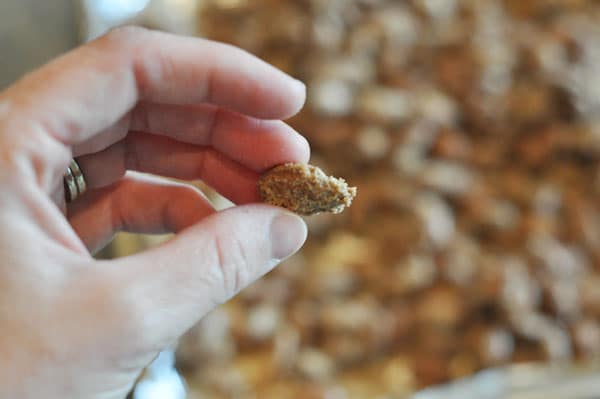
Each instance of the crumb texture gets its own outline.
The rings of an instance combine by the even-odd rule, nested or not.
[[[296,163],[287,163],[276,167],[265,173],[259,180],[258,188],[262,199],[268,204],[283,207],[301,215],[312,215],[324,212],[339,213],[352,204],[357,191],[356,187],[349,187],[344,179],[328,176],[319,168],[312,165]]]

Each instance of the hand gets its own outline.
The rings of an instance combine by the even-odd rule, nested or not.
[[[305,86],[247,53],[230,46],[200,39],[180,37],[136,28],[121,28],[64,56],[30,74],[0,94],[0,352],[0,398],[124,398],[142,369],[164,348],[172,344],[200,318],[299,249],[306,237],[306,227],[301,219],[278,208],[262,205],[242,205],[258,201],[256,185],[260,172],[284,161],[308,162],[309,148],[305,139],[280,120],[298,112],[305,100]],[[141,232],[177,232],[175,238],[144,253],[111,261],[95,261],[89,253],[105,244],[117,230]],[[198,189],[129,171],[145,172],[182,179],[202,179],[239,205],[217,214]],[[90,189],[83,195],[65,207],[62,178],[72,156],[77,156]]]

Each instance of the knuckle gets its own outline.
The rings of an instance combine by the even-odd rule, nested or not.
[[[218,234],[215,238],[215,248],[219,273],[219,278],[223,287],[222,293],[222,297],[218,298],[218,302],[222,303],[227,301],[235,295],[249,283],[249,266],[244,244],[239,238],[234,236]]]
[[[53,125],[40,115],[37,119],[29,114],[28,110],[19,105],[14,105],[13,101],[4,93],[0,93],[0,182],[6,186],[16,187],[18,192],[23,193],[23,182],[34,183],[47,192],[51,192],[62,179],[62,174],[71,156],[71,149],[67,146],[52,132]]]
[[[28,133],[18,136],[13,136],[2,141],[0,152],[0,177],[5,184],[11,179],[18,184],[24,178],[34,178],[36,183],[45,190],[50,190],[63,175],[56,172],[71,156],[70,149],[38,129],[31,129]]]

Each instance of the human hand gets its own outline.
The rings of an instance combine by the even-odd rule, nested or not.
[[[309,148],[305,139],[279,120],[297,113],[305,101],[305,86],[243,51],[224,44],[132,28],[122,28],[65,55],[30,74],[0,94],[0,332],[0,398],[124,398],[141,370],[163,349],[173,343],[200,318],[299,249],[306,237],[306,227],[300,218],[278,208],[262,205],[242,205],[259,201],[256,185],[260,172],[283,162],[308,162]],[[174,238],[162,245],[130,257],[109,261],[94,261],[89,252],[101,247],[119,230],[142,232],[177,232]],[[139,171],[183,179],[202,179],[240,206],[216,213],[198,189],[126,170]],[[65,208],[62,179],[72,157],[77,156],[88,184],[88,191]]]

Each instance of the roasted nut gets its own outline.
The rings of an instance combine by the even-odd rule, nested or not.
[[[258,189],[263,200],[271,205],[280,206],[302,215],[311,215],[323,212],[339,213],[349,206],[356,195],[356,187],[349,187],[344,179],[327,176],[322,170],[312,165],[288,163],[274,168],[263,175],[259,182]]]

